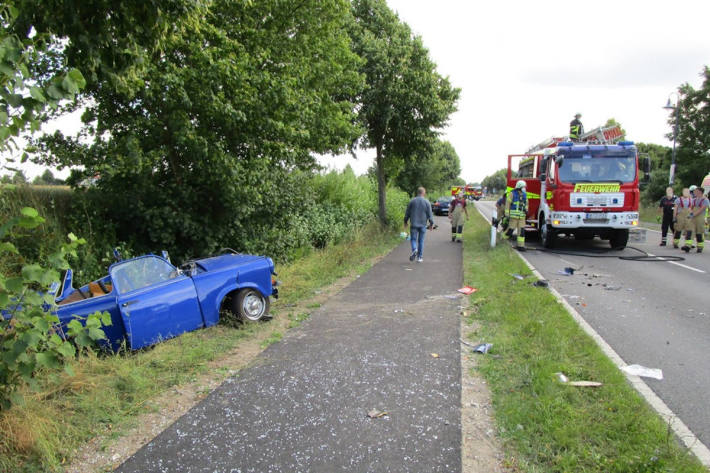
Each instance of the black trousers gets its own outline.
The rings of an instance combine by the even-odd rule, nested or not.
[[[667,216],[664,214],[662,221],[661,227],[662,233],[662,239],[665,240],[668,232],[669,227],[670,228],[672,233],[674,233],[674,229],[673,218],[672,216]]]

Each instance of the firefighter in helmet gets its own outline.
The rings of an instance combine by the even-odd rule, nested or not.
[[[580,137],[584,132],[582,123],[580,119],[582,115],[580,113],[576,113],[574,119],[570,122],[570,126],[569,137],[570,141],[578,141]]]
[[[509,226],[505,236],[512,239],[513,231],[517,229],[517,241],[516,248],[521,251],[525,251],[525,228],[528,202],[527,203],[526,184],[524,180],[518,180],[515,187],[510,193],[510,197],[506,201],[506,208],[505,215],[509,221]]]

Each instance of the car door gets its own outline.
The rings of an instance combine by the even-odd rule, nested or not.
[[[191,278],[181,273],[166,261],[156,256],[151,255],[113,265],[110,272],[112,280],[117,289],[117,303],[126,331],[126,335],[131,349],[135,350],[204,326],[203,320],[194,284]]]

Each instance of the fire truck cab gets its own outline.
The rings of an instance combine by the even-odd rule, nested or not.
[[[553,248],[557,235],[573,236],[578,240],[592,239],[596,236],[610,241],[611,248],[623,249],[628,242],[629,230],[638,226],[639,218],[639,160],[637,150],[632,142],[624,141],[612,144],[575,143],[552,138],[546,147],[521,155],[508,155],[508,193],[519,179],[525,180],[528,201],[527,220],[528,230],[537,230],[542,244],[548,248]],[[519,161],[517,171],[513,170],[513,160]]]

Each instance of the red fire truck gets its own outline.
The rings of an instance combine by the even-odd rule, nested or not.
[[[460,192],[464,192],[467,199],[471,200],[479,200],[483,196],[482,188],[479,186],[464,185],[466,186],[451,186],[451,195],[456,196]]]
[[[623,135],[619,126],[600,127],[582,135],[579,142],[571,142],[561,138],[551,138],[533,147],[525,155],[508,155],[507,193],[514,188],[517,180],[525,180],[528,202],[527,218],[528,230],[537,230],[543,245],[548,248],[553,248],[557,235],[573,236],[578,240],[592,239],[596,236],[609,240],[612,248],[624,248],[628,241],[630,229],[637,227],[639,219],[639,157],[633,142],[619,140]],[[645,163],[644,169],[648,169],[649,163]],[[515,161],[518,169],[513,170]]]

